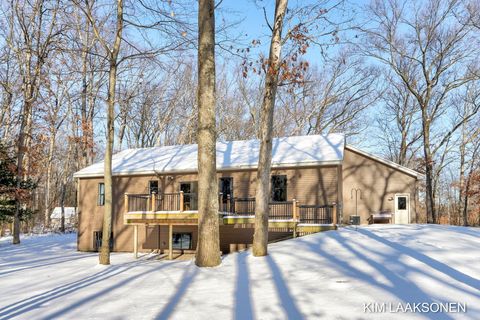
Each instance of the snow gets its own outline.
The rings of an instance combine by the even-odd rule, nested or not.
[[[426,225],[375,225],[329,231],[271,244],[268,257],[256,258],[247,251],[224,256],[221,267],[198,269],[192,261],[157,261],[154,254],[146,254],[136,261],[130,253],[112,253],[112,266],[99,266],[96,253],[75,252],[76,235],[35,237],[25,238],[20,246],[9,245],[10,238],[0,239],[0,319],[155,319],[232,319],[299,319],[304,318],[353,319],[480,319],[480,229]],[[467,304],[467,313],[421,313],[407,315],[400,313],[364,313],[363,303],[373,303],[458,302]]]
[[[137,149],[128,149],[114,155],[112,161],[113,175],[166,173],[183,172],[197,172],[197,144]],[[272,156],[272,166],[276,167],[306,165],[333,164],[343,161],[344,144],[345,138],[343,134],[330,134],[325,136],[319,135],[285,137],[273,139]],[[254,168],[258,165],[259,140],[253,140],[217,142],[217,169],[231,169]],[[103,161],[75,172],[75,177],[102,176],[104,171]]]

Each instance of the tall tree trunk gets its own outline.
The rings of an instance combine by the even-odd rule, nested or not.
[[[66,177],[64,177],[62,181],[61,192],[60,202],[61,210],[61,215],[60,232],[64,233],[65,231],[65,206],[66,186]]]
[[[84,50],[82,53],[82,80],[81,103],[81,120],[82,140],[81,148],[81,167],[85,167],[89,165],[88,160],[88,152],[89,148],[88,144],[89,138],[88,139],[89,132],[88,127],[89,129],[88,123],[89,124],[87,116],[87,92],[88,88],[87,79],[87,62],[88,64],[87,56],[88,44],[86,39],[85,44]],[[88,40],[88,36],[86,35],[86,36]]]
[[[275,15],[269,54],[269,65],[266,74],[265,91],[261,109],[260,130],[260,147],[256,186],[255,219],[255,227],[253,243],[253,256],[263,256],[267,255],[268,238],[268,225],[270,190],[270,182],[272,142],[273,119],[275,102],[278,83],[281,49],[281,35],[283,26],[283,22],[286,11],[288,0],[276,0],[275,11]]]
[[[105,156],[104,167],[104,176],[105,198],[102,237],[102,244],[99,256],[99,263],[105,265],[110,264],[110,246],[109,246],[112,230],[113,203],[112,166],[112,157],[114,142],[114,113],[117,73],[117,63],[118,55],[122,38],[123,24],[123,0],[117,0],[117,14],[115,42],[112,49],[107,51],[109,58],[109,80],[107,101],[108,105],[107,118],[107,136]]]
[[[425,166],[426,188],[425,192],[427,220],[427,223],[435,223],[437,222],[435,210],[435,199],[434,195],[433,174],[434,176],[433,167],[433,159],[430,146],[430,125],[428,117],[426,113],[426,108],[422,106],[422,116],[423,138],[423,142],[424,156]]]
[[[31,150],[32,139],[33,123],[33,109],[31,109],[27,116],[27,120],[26,125],[25,132],[24,149],[28,152],[25,152],[24,156],[23,173],[24,173],[22,178],[26,181],[31,174],[31,156],[29,151]],[[33,102],[30,102],[31,106]]]
[[[218,187],[216,173],[216,148],[215,105],[216,101],[215,92],[215,24],[214,14],[215,6],[214,0],[199,0],[198,23],[199,27],[198,50],[198,130],[197,134],[198,150],[198,185],[199,191],[198,207],[199,211],[197,251],[195,261],[196,265],[200,267],[212,267],[221,264],[220,255],[218,211]]]
[[[45,208],[44,217],[44,223],[45,227],[50,227],[50,209],[51,211],[50,203],[51,183],[52,175],[53,157],[55,146],[55,130],[51,130],[49,140],[49,146],[47,160],[47,165],[46,182],[44,204]]]
[[[69,143],[67,154],[68,154],[67,158],[65,162],[62,180],[61,191],[60,201],[61,211],[61,219],[60,230],[63,234],[65,231],[65,202],[68,177],[70,173],[69,168],[70,170],[71,163],[70,163],[72,158],[71,158],[73,150],[73,144]]]
[[[31,105],[28,100],[24,102],[19,131],[17,142],[17,166],[16,179],[17,189],[21,189],[21,183],[24,177],[24,170],[23,166],[24,162],[25,148],[26,128],[27,124],[28,116],[31,111]],[[13,218],[12,228],[13,237],[12,244],[20,244],[20,217],[21,205],[20,199],[16,196],[15,210]]]
[[[467,198],[467,191],[465,187],[465,169],[466,147],[466,124],[465,121],[462,125],[461,136],[462,139],[460,145],[460,161],[459,184],[459,198],[458,213],[459,219],[463,219],[463,225],[466,226],[468,225],[468,220],[466,207],[465,207],[468,201]],[[464,192],[465,194],[465,201],[464,201]]]
[[[102,244],[99,256],[99,263],[106,265],[110,264],[110,248],[109,246],[112,229],[113,203],[112,202],[113,195],[112,174],[112,157],[114,141],[114,111],[115,97],[116,75],[117,65],[115,60],[114,62],[110,62],[109,77],[108,100],[107,123],[107,136],[104,165],[104,176],[105,198],[103,223],[102,240]]]

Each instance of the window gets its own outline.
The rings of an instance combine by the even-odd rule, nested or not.
[[[103,206],[105,203],[105,188],[104,183],[99,183],[98,186],[98,206]]]
[[[405,197],[397,197],[398,201],[397,206],[398,210],[407,210],[407,198]]]
[[[150,181],[149,182],[149,194],[155,193],[156,194],[160,193],[159,192],[158,184],[158,180],[152,180]]]
[[[187,210],[197,210],[198,208],[197,196],[198,188],[198,183],[197,181],[194,181],[190,182],[181,182],[180,185],[180,191],[183,191],[184,195],[184,209]]]
[[[285,175],[273,175],[271,178],[271,185],[272,201],[287,201],[287,176]]]
[[[102,242],[102,238],[103,232],[101,231],[94,231],[93,234],[93,250],[98,252],[101,247]],[[109,243],[110,252],[111,251],[113,251],[113,231],[110,236]]]
[[[231,200],[233,197],[233,178],[231,177],[221,177],[219,181],[219,192],[222,193],[222,202],[225,203],[227,202],[228,195],[230,195]]]
[[[192,245],[192,234],[190,233],[173,233],[172,238],[172,243],[173,241],[172,248],[175,249],[184,249],[188,250],[191,249]]]

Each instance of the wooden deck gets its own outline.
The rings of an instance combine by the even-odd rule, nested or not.
[[[150,195],[146,194],[125,194],[125,204],[124,223],[128,225],[148,224],[155,225],[160,225],[179,224],[188,225],[197,224],[198,220],[198,215],[196,194],[186,194],[181,192],[159,195],[154,194]],[[320,206],[308,205],[301,205],[294,199],[290,201],[270,203],[269,224],[271,228],[288,227],[293,227],[299,224],[320,225],[337,225],[336,204]],[[255,215],[255,198],[235,198],[222,201],[220,195],[219,200],[219,222],[224,225],[241,224],[253,224]]]
[[[197,194],[186,194],[180,192],[167,194],[125,194],[125,200],[124,224],[134,226],[134,255],[138,256],[138,226],[149,225],[169,225],[169,239],[172,239],[173,226],[198,225],[198,217]],[[269,203],[269,230],[282,229],[292,233],[293,237],[301,235],[329,230],[335,230],[337,226],[337,213],[335,204],[321,206],[309,205],[301,205],[294,199],[290,201]],[[237,228],[253,228],[255,221],[255,198],[227,198],[226,202],[220,194],[219,199],[219,210],[218,215],[219,225],[233,225]],[[169,243],[169,259],[173,258],[171,249],[173,244]]]

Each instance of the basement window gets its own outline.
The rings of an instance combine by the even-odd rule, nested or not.
[[[188,250],[192,248],[192,233],[173,233],[172,238],[173,236],[172,243],[173,241],[172,248],[175,249],[183,249]]]
[[[93,250],[95,251],[99,251],[101,247],[102,242],[102,238],[103,232],[101,231],[94,231],[93,234]],[[110,236],[109,243],[109,245],[110,251],[113,251],[113,231]]]

